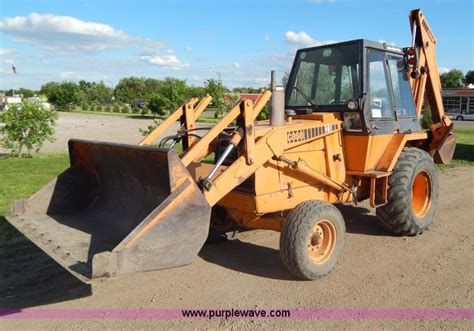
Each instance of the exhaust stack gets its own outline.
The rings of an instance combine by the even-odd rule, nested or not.
[[[272,93],[270,109],[270,125],[275,126],[280,126],[284,124],[285,118],[285,94],[283,86],[276,86],[276,73],[273,69],[271,72],[271,91]]]

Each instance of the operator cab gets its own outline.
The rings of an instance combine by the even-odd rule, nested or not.
[[[396,132],[412,132],[421,130],[420,122],[416,114],[412,91],[409,82],[406,59],[403,49],[385,44],[361,39],[346,42],[303,49],[297,51],[287,84],[285,98],[285,107],[294,111],[298,114],[306,114],[314,112],[340,112],[343,119],[346,132],[368,134],[384,134]]]

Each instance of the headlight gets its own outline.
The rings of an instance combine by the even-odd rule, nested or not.
[[[358,102],[354,99],[349,100],[346,104],[347,108],[352,111],[353,111],[357,110],[358,106]]]

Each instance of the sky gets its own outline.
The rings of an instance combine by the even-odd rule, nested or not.
[[[218,1],[204,0],[194,1],[124,0],[0,0],[0,89],[19,88],[38,89],[48,81],[102,81],[108,86],[114,87],[121,78],[129,76],[148,77],[160,79],[168,76],[184,79],[191,85],[200,85],[208,78],[220,78],[229,87],[247,86],[260,87],[269,83],[271,70],[276,70],[280,76],[291,67],[295,51],[300,48],[362,38],[390,43],[402,47],[409,45],[411,39],[407,13],[412,9],[421,8],[437,38],[437,61],[441,72],[456,68],[465,72],[474,69],[473,58],[473,0],[413,0],[407,1],[361,0],[357,1],[331,0]],[[13,74],[12,65],[16,68],[17,74]]]

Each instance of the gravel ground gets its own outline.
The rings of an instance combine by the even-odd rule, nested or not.
[[[353,309],[473,309],[474,295],[474,218],[474,166],[447,170],[440,174],[440,204],[433,225],[424,234],[414,237],[398,237],[389,235],[376,224],[374,213],[365,203],[356,207],[341,206],[347,225],[346,247],[340,263],[330,275],[317,281],[297,281],[283,268],[278,255],[279,234],[271,231],[250,231],[238,234],[231,241],[205,246],[192,264],[179,268],[120,276],[112,279],[98,280],[90,286],[79,282],[33,245],[21,238],[8,242],[0,242],[0,308],[101,309],[261,308]],[[395,320],[293,320],[219,321],[200,320],[188,321],[166,320],[0,320],[0,329],[68,329],[139,328],[153,329],[240,328],[317,329],[337,328],[342,329],[474,329],[473,320],[421,320],[417,319]],[[70,131],[57,141],[59,148],[65,148],[65,136],[77,136],[79,132],[83,138],[128,142],[137,142],[140,137],[136,129],[147,125],[145,121],[114,117],[62,114],[60,126],[67,125]],[[94,133],[99,126],[104,132]],[[61,128],[57,133],[68,132]]]
[[[454,127],[465,128],[474,128],[474,120],[469,120],[461,121],[453,120],[454,126]]]
[[[115,142],[120,143],[137,144],[143,137],[139,129],[145,129],[154,122],[151,119],[139,118],[139,114],[136,118],[130,118],[122,116],[82,114],[61,112],[58,121],[56,129],[56,141],[52,143],[46,143],[42,151],[49,152],[67,151],[67,141],[71,138]]]
[[[122,116],[86,114],[76,113],[60,112],[56,127],[56,140],[53,142],[46,142],[40,152],[67,152],[68,148],[67,143],[70,138],[104,141],[111,142],[133,144],[140,142],[143,137],[138,129],[146,129],[149,125],[153,124],[153,120],[148,118],[141,118],[139,114],[134,118]],[[171,134],[175,133],[178,127],[176,123],[166,133]],[[0,148],[0,153],[6,152]]]

